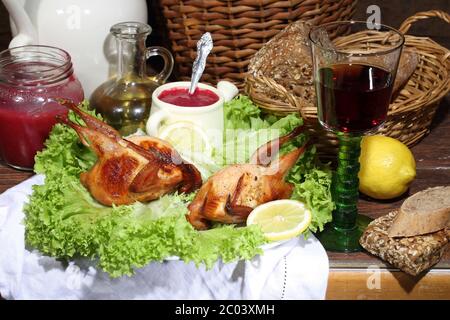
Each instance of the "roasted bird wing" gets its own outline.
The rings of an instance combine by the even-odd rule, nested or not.
[[[238,164],[229,166],[219,171],[209,178],[199,191],[189,207],[188,221],[197,229],[205,229],[209,227],[211,221],[226,223],[239,223],[244,222],[249,214],[256,206],[273,200],[290,198],[293,190],[293,185],[284,181],[285,176],[289,170],[297,161],[300,156],[306,149],[309,143],[288,153],[276,160],[272,159],[277,154],[278,147],[303,132],[303,127],[298,127],[285,136],[273,140],[260,147],[253,155],[248,164]]]
[[[144,202],[150,201],[158,198],[165,194],[176,191],[188,193],[198,189],[202,183],[201,176],[198,170],[191,164],[184,162],[174,148],[165,141],[150,136],[136,136],[124,140],[117,131],[103,122],[82,111],[72,102],[60,99],[58,102],[72,110],[82,118],[87,126],[80,126],[66,118],[60,120],[75,130],[83,143],[94,151],[98,158],[96,164],[88,171],[80,174],[80,181],[97,201],[106,206],[130,204],[137,201]]]

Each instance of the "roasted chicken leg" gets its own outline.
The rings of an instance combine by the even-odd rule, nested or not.
[[[200,173],[194,165],[184,162],[171,145],[164,141],[153,137],[145,136],[136,136],[124,140],[117,131],[103,122],[84,112],[70,101],[59,99],[58,102],[70,109],[82,118],[87,126],[81,126],[65,118],[60,120],[74,129],[80,138],[82,143],[92,149],[98,157],[96,164],[88,171],[80,174],[80,181],[98,202],[106,206],[130,204],[137,201],[144,202],[150,201],[158,198],[165,194],[176,191],[188,193],[198,189],[202,182]]]
[[[308,143],[288,153],[276,160],[273,159],[276,148],[303,132],[303,127],[298,127],[288,134],[277,139],[273,140],[262,146],[254,153],[248,164],[238,164],[229,166],[219,171],[209,178],[199,191],[194,199],[188,207],[189,211],[187,219],[196,229],[205,229],[209,227],[211,221],[226,223],[239,223],[244,222],[249,214],[256,206],[273,200],[290,198],[293,190],[293,185],[284,181],[285,176],[289,170],[297,161],[301,154],[306,150]]]

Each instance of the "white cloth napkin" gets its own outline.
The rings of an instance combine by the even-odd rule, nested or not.
[[[271,248],[267,248],[262,256],[258,256],[250,261],[242,261],[226,264],[219,262],[210,270],[180,261],[169,261],[162,263],[152,263],[137,271],[133,277],[124,277],[112,279],[105,273],[95,268],[95,262],[85,259],[80,259],[67,263],[42,255],[38,251],[25,248],[22,207],[32,190],[32,184],[43,184],[43,176],[34,176],[0,195],[0,295],[7,299],[233,299],[324,299],[327,285],[329,267],[327,254],[318,240],[312,235],[306,240],[302,237],[296,238]]]

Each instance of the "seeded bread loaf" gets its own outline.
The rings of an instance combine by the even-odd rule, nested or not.
[[[398,213],[398,209],[371,222],[360,239],[360,243],[363,248],[401,270],[411,275],[417,275],[423,271],[428,269],[437,263],[442,257],[448,245],[450,234],[449,230],[445,229],[429,234],[410,237],[394,238],[388,236],[388,231]]]
[[[248,73],[254,77],[266,77],[271,79],[297,97],[302,107],[314,108],[315,102],[315,92],[313,84],[313,72],[311,52],[309,41],[309,36],[310,25],[305,21],[299,20],[291,24],[281,31],[265,44],[253,57],[250,61],[248,69]],[[276,100],[284,100],[287,98],[266,84],[260,84],[256,83],[254,90],[264,93],[264,95]]]
[[[400,237],[420,235],[435,232],[443,229],[447,227],[450,219],[450,186],[445,187],[435,187],[424,190],[415,194],[404,201],[392,225],[387,232],[390,237]]]

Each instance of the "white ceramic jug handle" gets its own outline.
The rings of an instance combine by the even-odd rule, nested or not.
[[[33,44],[38,44],[38,39],[37,32],[24,8],[21,1],[13,0],[2,0],[2,1],[10,15],[15,25],[17,30],[17,34],[12,40],[9,45],[9,48]]]
[[[239,89],[232,83],[228,81],[222,80],[223,81],[219,81],[217,85],[217,89],[221,94],[224,99],[225,103],[231,100],[239,93]]]
[[[160,126],[163,121],[168,118],[168,114],[164,111],[163,110],[159,110],[151,115],[148,120],[146,126],[146,130],[148,135],[157,137],[158,135]]]

